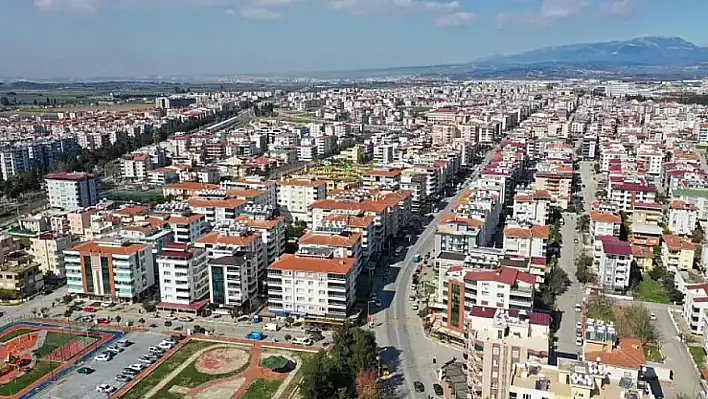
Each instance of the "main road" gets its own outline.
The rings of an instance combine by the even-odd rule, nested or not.
[[[398,384],[397,388],[402,397],[425,398],[432,389],[432,384],[437,382],[436,370],[443,363],[454,357],[461,359],[461,350],[432,341],[424,333],[421,320],[413,309],[408,298],[412,295],[411,283],[414,270],[412,258],[415,254],[423,254],[433,250],[436,227],[441,215],[450,208],[450,203],[461,197],[463,189],[443,209],[439,211],[411,247],[409,247],[404,260],[391,265],[390,275],[394,280],[385,284],[380,282],[379,286],[382,290],[380,296],[386,307],[374,316],[375,330],[379,346],[383,348],[382,362],[391,365],[392,380]],[[494,153],[494,149],[487,153],[482,163],[472,172],[472,180],[477,178],[481,169],[488,163]],[[416,393],[413,388],[413,381],[420,381],[425,385],[426,393]],[[433,364],[432,359],[435,355],[438,364]]]

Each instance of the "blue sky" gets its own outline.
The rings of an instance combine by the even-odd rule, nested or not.
[[[549,45],[622,39],[648,35],[680,36],[699,45],[708,45],[708,32],[705,28],[705,17],[708,13],[708,0],[285,0],[0,0],[3,17],[0,24],[0,76],[33,78],[68,77],[84,78],[101,77],[230,74],[350,70],[377,67],[423,65],[469,61],[493,54],[510,54]]]

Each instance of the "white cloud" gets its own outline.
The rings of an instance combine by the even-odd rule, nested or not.
[[[470,12],[457,12],[455,13],[443,15],[435,19],[435,25],[442,27],[454,27],[468,25],[472,23],[476,19],[476,15]]]
[[[298,0],[252,0],[252,4],[255,6],[261,6],[259,7],[270,6],[278,6],[290,4]]]
[[[63,10],[93,11],[97,8],[99,1],[97,0],[34,0],[34,6],[44,11],[57,10]]]
[[[584,10],[592,5],[589,0],[542,0],[538,10],[528,12],[510,13],[502,13],[497,15],[498,21],[503,25],[518,24],[542,27],[576,16]]]
[[[434,11],[445,12],[449,12],[459,7],[459,1],[453,1],[412,0],[329,0],[328,4],[330,8],[355,14],[363,14],[401,12]]]
[[[234,15],[235,13],[236,12],[232,9],[227,9],[226,11],[225,9],[225,14],[230,15]]]
[[[638,8],[640,1],[638,0],[608,0],[600,4],[600,10],[605,14],[611,16],[621,17],[625,17],[630,15]]]
[[[281,18],[283,14],[264,8],[247,7],[240,10],[240,15],[245,18],[253,19],[268,20],[276,20]]]

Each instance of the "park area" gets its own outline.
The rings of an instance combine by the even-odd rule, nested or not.
[[[232,398],[265,399],[288,398],[296,387],[299,368],[303,354],[277,348],[263,348],[260,343],[238,343],[190,339],[187,343],[177,348],[172,354],[137,381],[124,387],[118,395],[125,399],[157,398],[166,399],[228,399]]]
[[[59,378],[78,360],[117,335],[117,333],[99,331],[75,330],[59,325],[27,322],[11,324],[3,327],[0,331],[0,398],[12,398],[21,396],[29,391],[42,389],[48,383]]]

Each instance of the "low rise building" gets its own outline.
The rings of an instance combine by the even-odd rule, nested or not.
[[[0,266],[0,289],[4,291],[2,300],[20,300],[28,298],[40,292],[44,286],[44,279],[38,263],[31,260],[29,256],[16,251],[16,253],[6,255],[4,262]]]
[[[695,245],[692,243],[675,235],[664,234],[662,238],[662,249],[661,253],[662,263],[668,270],[674,270],[683,271],[692,269],[695,255]]]

